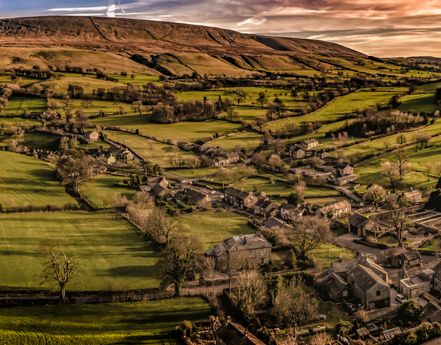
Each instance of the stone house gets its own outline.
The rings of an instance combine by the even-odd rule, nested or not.
[[[348,260],[340,260],[332,263],[329,268],[323,271],[316,276],[315,281],[328,294],[329,298],[335,301],[340,301],[349,298],[356,300],[368,310],[390,306],[390,290],[388,273],[370,258],[364,254],[360,254],[357,258]]]
[[[333,219],[343,218],[347,216],[351,213],[352,207],[350,203],[346,200],[343,200],[338,202],[332,203],[320,208],[316,211],[316,215],[325,217],[329,217]]]
[[[354,168],[350,165],[346,163],[337,163],[336,166],[336,175],[342,177],[342,176],[353,175],[354,173]]]
[[[217,157],[213,159],[213,162],[214,166],[223,166],[225,165],[238,163],[240,161],[240,157],[239,154],[235,153],[229,153],[224,156]]]
[[[433,289],[441,293],[441,261],[432,269],[434,270],[433,281]]]
[[[306,210],[307,209],[302,209],[298,207],[295,205],[290,204],[286,204],[280,207],[280,215],[283,220],[288,221],[293,221],[297,218],[303,216],[303,215]]]
[[[292,158],[296,159],[300,159],[304,158],[306,154],[304,150],[300,147],[296,145],[293,145],[289,147],[288,155]]]
[[[276,214],[278,210],[278,206],[276,204],[272,203],[270,199],[260,199],[254,206],[254,213],[259,216],[266,218],[272,216]]]
[[[211,205],[211,200],[210,196],[206,193],[193,189],[189,188],[185,188],[185,189],[180,191],[175,194],[175,199],[179,201],[183,202],[189,205],[205,209],[210,207]]]
[[[369,219],[369,218],[358,213],[353,213],[349,218],[349,231],[357,236],[366,237],[375,233],[377,226],[377,224],[373,221]]]
[[[127,149],[122,149],[117,152],[117,156],[116,156],[119,161],[126,162],[126,163],[135,159],[135,157],[131,151]]]
[[[95,131],[89,131],[84,134],[84,139],[87,143],[91,143],[96,142],[100,139],[100,133]]]
[[[382,265],[397,268],[410,268],[420,266],[422,265],[422,260],[420,252],[416,250],[409,249],[402,247],[396,247],[394,248],[390,248],[380,251],[377,255],[377,262]]]
[[[227,188],[224,193],[224,198],[226,202],[235,207],[242,209],[251,209],[255,205],[258,200],[257,196],[250,192],[248,192],[234,188]]]
[[[263,224],[263,227],[270,230],[281,230],[292,229],[292,226],[291,226],[282,220],[278,218],[272,216],[268,218],[267,218]]]
[[[403,295],[407,299],[411,299],[416,298],[426,292],[429,292],[431,287],[434,273],[434,271],[430,269],[425,269],[415,276],[407,278],[400,280],[399,286],[399,290]]]
[[[403,195],[407,202],[411,203],[412,204],[417,204],[422,202],[422,192],[418,190],[411,190],[413,191],[405,192]]]
[[[343,186],[348,184],[349,183],[354,182],[358,180],[358,176],[354,174],[350,174],[352,175],[347,175],[336,177],[333,180],[332,178],[332,183],[337,186]]]
[[[268,264],[271,259],[271,244],[260,234],[251,234],[247,235],[235,236],[227,239],[206,252],[206,255],[215,259],[216,270],[226,273],[236,273],[248,269],[256,269],[263,265]]]
[[[319,142],[315,139],[305,139],[300,143],[300,147],[306,151],[312,150],[320,146]]]

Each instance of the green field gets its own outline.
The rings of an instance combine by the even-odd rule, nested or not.
[[[269,179],[261,177],[249,177],[233,185],[237,188],[243,189],[247,191],[256,191],[256,190],[264,192],[270,196],[281,196],[286,197],[290,195],[294,190],[287,184],[278,180],[274,180],[272,181]]]
[[[78,345],[82,344],[95,345],[119,344],[178,345],[175,329],[183,320],[195,321],[207,321],[212,311],[209,305],[203,300],[199,298],[177,298],[165,300],[134,303],[91,304],[85,305],[53,306],[2,308],[0,312],[0,336],[3,344],[13,345],[18,344],[40,345],[49,344]]]
[[[12,97],[9,101],[6,107],[3,112],[3,114],[13,116],[27,114],[35,112],[42,112],[46,110],[46,101],[42,98],[36,98],[16,97]]]
[[[166,144],[137,135],[118,131],[106,131],[108,138],[119,143],[126,145],[144,159],[154,164],[158,164],[162,167],[172,167],[176,165],[175,161],[191,159],[196,158],[192,153],[180,150],[177,146]]]
[[[123,181],[126,177],[111,175],[101,175],[88,182],[83,183],[80,188],[81,193],[95,208],[111,208],[124,206],[126,200],[130,200],[136,192],[136,190],[131,188],[117,185],[119,182]]]
[[[401,104],[398,109],[405,112],[419,112],[432,113],[437,110],[437,106],[434,94],[417,94],[413,95],[407,95],[401,98],[400,99]]]
[[[34,132],[32,133],[25,133],[24,138],[23,145],[28,147],[32,149],[40,149],[45,150],[54,151],[58,150],[61,136],[44,133]]]
[[[214,174],[219,171],[219,168],[215,167],[211,167],[213,168],[207,168],[187,169],[177,169],[169,170],[168,172],[172,174],[180,177],[191,178],[203,178]]]
[[[349,115],[357,111],[362,111],[377,104],[384,104],[388,102],[392,96],[398,93],[398,89],[391,89],[386,91],[360,91],[336,98],[322,108],[314,112],[301,116],[287,118],[273,121],[265,125],[267,129],[275,131],[282,129],[286,125],[298,125],[303,122],[326,121],[337,121],[344,116]]]
[[[94,115],[103,114],[107,115],[120,114],[120,110],[124,115],[126,113],[131,114],[135,112],[130,105],[126,103],[109,101],[103,100],[89,100],[89,101],[77,99],[70,99],[68,105],[72,113],[81,110],[83,114],[88,115]],[[53,108],[59,111],[65,108],[65,101],[60,99],[51,99],[50,103]]]
[[[66,193],[64,187],[55,179],[55,170],[46,163],[30,157],[18,154],[2,151],[0,151],[0,191],[0,204],[5,208],[31,206],[37,206],[41,207],[51,205],[62,207],[67,204],[76,204],[76,201]]]
[[[231,212],[207,211],[202,213],[198,213],[179,216],[178,220],[185,231],[199,239],[203,246],[204,250],[208,249],[215,245],[232,236],[253,233],[256,231],[247,222],[247,218]]]
[[[63,239],[69,242],[65,245],[78,261],[78,275],[69,290],[104,290],[150,288],[159,286],[157,262],[157,254],[150,243],[146,241],[138,231],[125,220],[112,213],[57,212],[49,213],[0,214],[0,260],[2,264],[0,270],[0,288],[5,289],[17,289],[40,288],[42,266],[44,259],[40,246],[48,241]],[[45,284],[44,288],[52,288],[56,286]]]
[[[16,117],[1,117],[0,120],[0,126],[4,125],[5,126],[19,126],[25,128],[29,128],[33,126],[41,124],[39,121],[26,118]]]
[[[262,135],[252,132],[244,131],[242,132],[234,133],[226,137],[217,139],[210,142],[209,145],[216,146],[220,147],[226,151],[233,151],[237,148],[245,149],[248,151],[254,150],[261,145],[262,139]]]
[[[231,123],[224,121],[186,122],[182,122],[171,124],[161,124],[149,123],[146,116],[129,116],[115,116],[97,119],[93,120],[93,123],[99,125],[107,127],[110,126],[120,127],[126,129],[132,129],[139,130],[140,134],[145,135],[162,140],[187,141],[193,142],[199,139],[211,139],[215,135],[223,135],[237,130],[241,128],[241,125]]]

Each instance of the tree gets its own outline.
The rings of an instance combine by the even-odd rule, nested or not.
[[[395,154],[395,162],[399,172],[400,180],[401,182],[408,170],[409,166],[408,158],[408,154],[406,151],[402,150],[398,150]]]
[[[298,283],[291,282],[283,284],[278,290],[273,304],[272,313],[281,325],[294,326],[299,326],[310,322],[316,314],[318,310],[318,302],[312,295],[305,290],[301,281],[297,282]]]
[[[403,134],[399,134],[396,139],[397,143],[400,147],[403,147],[407,142],[407,137]]]
[[[412,300],[410,300],[402,304],[398,310],[399,319],[402,320],[408,324],[410,324],[415,322],[419,320],[422,311],[422,307]]]
[[[140,116],[141,115],[142,115],[145,109],[144,105],[143,105],[142,101],[136,101],[132,103],[132,107],[133,111],[138,112]]]
[[[62,304],[66,302],[66,286],[73,281],[77,268],[77,263],[75,259],[69,255],[62,241],[54,241],[43,245],[43,250],[45,257],[45,261],[43,267],[43,271],[42,275],[43,283],[46,282],[54,281],[58,284],[60,291],[60,300]]]
[[[231,290],[230,295],[231,299],[235,302],[238,308],[250,318],[255,317],[256,308],[261,301],[267,297],[267,285],[261,275],[256,271],[241,271],[234,279],[233,286],[235,287]]]
[[[363,196],[363,198],[366,202],[370,203],[374,206],[375,210],[385,202],[386,198],[386,190],[381,186],[374,184],[368,188]]]
[[[387,205],[390,211],[391,226],[394,231],[397,241],[399,247],[404,247],[404,235],[407,230],[411,227],[411,223],[408,217],[407,218],[407,213],[405,207],[407,202],[402,198],[397,199],[389,201]]]
[[[381,164],[381,174],[386,177],[389,181],[390,186],[394,192],[396,190],[400,181],[400,174],[399,169],[396,164],[389,161],[386,161]]]
[[[151,212],[148,218],[147,222],[147,227],[148,231],[151,236],[157,243],[164,244],[168,246],[173,235],[177,232],[178,228],[178,224],[175,219],[167,215],[161,208],[155,207]]]
[[[292,249],[298,261],[303,263],[307,258],[307,254],[316,248],[322,243],[326,241],[330,235],[330,224],[327,219],[316,216],[303,216],[296,220],[293,225],[294,228],[289,236]]]
[[[268,100],[265,92],[260,92],[258,95],[257,102],[259,102],[260,103],[262,108],[263,108],[265,103],[267,103]]]
[[[93,169],[94,163],[95,161],[93,157],[85,155],[87,156],[82,157],[64,156],[59,159],[56,170],[59,177],[64,185],[72,187],[74,191],[78,193],[79,189],[80,183],[84,182],[92,178],[94,174]]]
[[[181,236],[176,236],[171,239],[169,245],[162,250],[161,256],[159,263],[161,270],[161,277],[164,284],[173,284],[175,296],[180,296],[181,288],[185,280],[193,278],[196,266],[197,253],[200,251],[200,247],[198,239],[187,235],[179,235]]]

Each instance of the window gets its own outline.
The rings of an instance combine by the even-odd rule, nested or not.
[[[376,292],[376,296],[380,296],[381,292],[382,291],[378,290]]]

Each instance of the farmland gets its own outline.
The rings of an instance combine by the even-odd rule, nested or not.
[[[41,112],[45,110],[47,106],[45,101],[41,98],[33,98],[17,97],[13,97],[8,103],[4,110],[4,114],[7,115],[14,116],[32,113],[33,112]]]
[[[54,169],[47,164],[36,159],[13,153],[0,151],[0,189],[3,191],[0,194],[0,202],[3,208],[10,208],[30,206],[42,207],[50,205],[57,206],[61,206],[69,204],[76,204],[75,200],[66,193],[63,186],[56,180]]]
[[[64,212],[48,213],[4,214],[0,215],[0,259],[3,264],[0,270],[0,285],[2,289],[56,288],[51,284],[41,285],[41,275],[44,258],[41,246],[50,241],[56,241],[63,240],[71,255],[77,259],[79,268],[77,280],[71,285],[71,290],[109,290],[145,288],[159,287],[158,271],[156,267],[157,254],[152,245],[144,239],[142,235],[126,221],[114,214],[108,213]]]
[[[255,231],[251,226],[247,224],[247,218],[243,216],[230,212],[225,212],[208,211],[198,214],[183,215],[178,218],[183,230],[196,237],[201,243],[204,250],[206,250],[218,243],[229,237],[239,235],[254,233]]]
[[[163,167],[172,167],[176,164],[172,161],[194,158],[192,154],[181,150],[177,147],[172,145],[166,144],[137,135],[118,131],[107,131],[106,133],[109,139],[127,146],[143,158],[148,161],[154,164],[157,164]]]
[[[67,345],[82,344],[99,345],[112,344],[127,344],[132,343],[150,345],[164,344],[177,345],[177,339],[175,333],[176,326],[184,320],[197,321],[206,320],[211,313],[211,309],[205,301],[199,298],[179,298],[167,300],[120,304],[116,303],[110,304],[61,306],[23,307],[0,309],[0,337],[4,344],[63,344]]]

